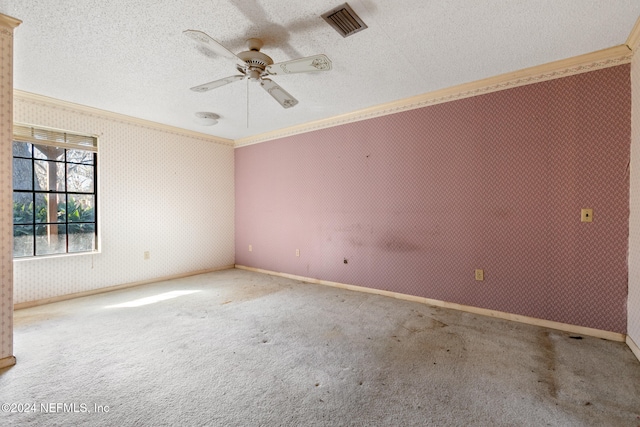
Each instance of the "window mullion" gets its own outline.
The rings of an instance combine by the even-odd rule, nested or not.
[[[94,203],[94,226],[95,246],[97,249],[98,241],[98,229],[97,225],[98,221],[98,205],[97,186],[98,176],[97,153],[93,153],[94,179],[93,185]]]
[[[15,148],[13,152],[14,164],[14,199],[17,207],[15,211],[13,224],[16,241],[13,252],[17,258],[57,254],[67,254],[83,252],[94,252],[97,248],[97,155],[96,151],[57,145],[57,151],[52,144],[41,146],[14,139]],[[62,213],[65,218],[59,218],[57,213]],[[31,232],[26,234],[27,228],[31,226]],[[64,234],[65,242],[59,241]],[[64,167],[64,171],[60,171],[58,167]],[[32,215],[26,214],[29,209]],[[39,185],[44,180],[43,187]],[[43,231],[45,235],[40,236]]]
[[[35,187],[36,177],[35,160],[33,151],[33,147],[31,147],[32,179],[32,188],[31,186],[32,194],[32,215],[31,219],[32,225],[33,250],[33,256],[35,257],[37,253],[37,249],[36,247],[37,243],[36,214],[36,196]]]
[[[64,153],[64,175],[65,179],[64,186],[65,194],[64,192],[65,198],[65,216],[64,220],[65,228],[65,252],[69,254],[69,230],[68,217],[69,219],[68,212],[69,195],[68,188],[68,176],[67,155],[67,151],[65,148]]]

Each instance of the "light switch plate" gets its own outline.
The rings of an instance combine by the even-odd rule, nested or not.
[[[475,272],[475,280],[479,281],[483,281],[484,279],[484,270],[482,269],[476,269]]]

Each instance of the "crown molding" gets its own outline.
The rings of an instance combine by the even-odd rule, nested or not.
[[[0,13],[0,25],[5,27],[14,28],[18,26],[23,22],[20,20],[4,14]]]
[[[47,106],[102,119],[107,119],[121,123],[134,125],[149,129],[156,130],[182,136],[186,136],[220,144],[234,146],[234,141],[230,139],[222,138],[180,128],[134,117],[69,102],[32,93],[14,89],[14,99],[43,106]]]
[[[235,140],[235,147],[240,147],[321,129],[429,106],[503,90],[560,78],[624,64],[630,63],[633,53],[629,46],[625,44],[578,56],[532,67],[472,82],[463,84],[392,102],[333,117],[240,139]]]
[[[152,129],[236,147],[241,147],[313,131],[434,105],[522,86],[551,80],[630,63],[633,56],[632,45],[636,48],[640,45],[640,18],[625,44],[582,55],[524,69],[415,96],[320,120],[235,140],[218,137],[112,112],[56,99],[19,90],[14,90],[14,98],[37,104],[46,105],[81,113],[91,116],[108,119]]]
[[[626,42],[627,47],[634,52],[640,47],[640,16],[639,16]]]

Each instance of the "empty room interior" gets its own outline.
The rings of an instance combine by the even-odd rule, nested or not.
[[[623,0],[452,1],[448,2],[357,0],[348,1],[219,0],[127,2],[0,0],[0,421],[10,425],[640,425],[640,2]]]

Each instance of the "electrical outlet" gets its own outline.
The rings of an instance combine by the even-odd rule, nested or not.
[[[144,251],[144,260],[149,260],[150,258],[150,252],[148,251]]]
[[[249,252],[252,252],[252,246],[251,243],[248,247]]]
[[[298,249],[296,249],[295,253],[296,257],[299,257],[300,255],[300,250]]]
[[[593,209],[589,208],[583,208],[585,209],[581,209],[581,222],[592,222],[593,220]]]
[[[484,270],[482,269],[475,269],[475,280],[478,281],[483,281],[484,279]]]

